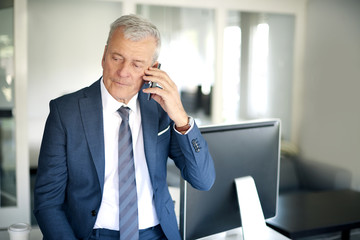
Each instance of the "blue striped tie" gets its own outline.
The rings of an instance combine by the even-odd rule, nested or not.
[[[138,229],[138,218],[137,197],[135,177],[135,172],[133,154],[131,131],[129,125],[129,108],[122,106],[118,111],[119,115],[121,116],[122,120],[119,131],[118,148],[119,186],[119,224],[120,240],[136,240],[139,238]]]

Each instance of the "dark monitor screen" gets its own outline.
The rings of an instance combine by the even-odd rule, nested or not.
[[[279,158],[280,148],[280,122],[277,120],[263,121],[225,125],[202,127],[201,132],[208,144],[209,149],[214,161],[216,173],[216,179],[214,184],[210,191],[200,191],[193,188],[186,181],[182,180],[180,186],[180,229],[183,239],[189,240],[203,237],[230,230],[241,226],[240,214],[234,179],[245,176],[252,176],[255,182],[265,219],[270,218],[275,216],[277,207]]]

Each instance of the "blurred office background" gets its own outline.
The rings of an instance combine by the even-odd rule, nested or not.
[[[258,0],[254,1],[208,0],[163,1],[159,0],[15,0],[1,0],[0,5],[0,217],[0,229],[14,222],[30,222],[36,224],[31,211],[31,187],[36,172],[39,149],[50,100],[89,85],[102,76],[101,60],[110,23],[122,14],[137,13],[153,21],[159,28],[162,34],[163,45],[159,61],[178,86],[186,110],[201,125],[236,122],[264,118],[281,118],[283,150],[301,156],[303,161],[314,160],[345,169],[351,177],[351,189],[360,190],[360,113],[358,105],[360,96],[360,0]]]

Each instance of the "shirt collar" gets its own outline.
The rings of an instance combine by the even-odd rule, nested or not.
[[[116,112],[121,106],[125,106],[124,105],[130,108],[132,112],[137,112],[138,103],[137,99],[138,95],[138,93],[134,96],[131,99],[128,103],[127,105],[126,105],[123,103],[119,102],[112,97],[106,88],[103,82],[103,78],[102,77],[100,81],[101,83],[101,89],[102,103],[104,111],[112,113]]]

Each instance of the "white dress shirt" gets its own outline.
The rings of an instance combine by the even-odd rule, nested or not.
[[[104,228],[112,230],[119,230],[119,200],[118,191],[119,187],[118,168],[118,142],[119,128],[122,120],[117,111],[124,104],[117,101],[111,96],[105,87],[101,78],[101,92],[103,111],[104,137],[105,149],[105,174],[103,194],[102,200],[97,219],[93,228]],[[155,209],[153,198],[153,191],[145,156],[144,147],[143,134],[141,122],[141,117],[139,105],[136,94],[130,101],[127,106],[131,109],[129,117],[129,123],[132,134],[132,138],[136,181],[138,204],[138,211],[139,229],[145,229],[160,224]]]

